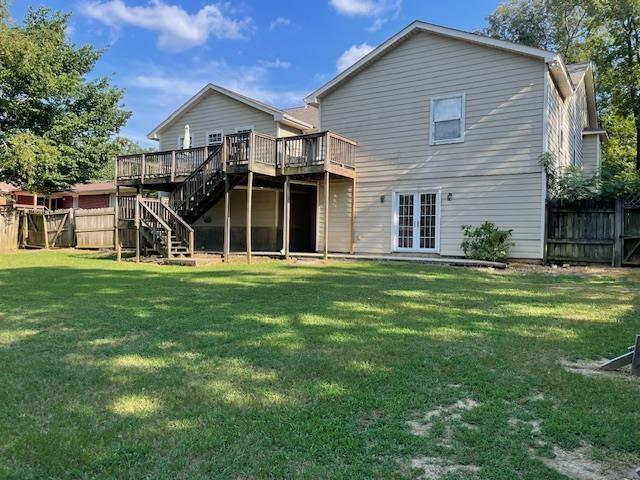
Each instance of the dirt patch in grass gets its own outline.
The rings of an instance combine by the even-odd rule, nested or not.
[[[456,473],[461,473],[465,474],[465,478],[468,478],[467,474],[474,475],[480,472],[480,467],[473,465],[469,465],[453,464],[448,462],[444,459],[439,457],[431,457],[422,456],[411,459],[411,468],[415,470],[419,470],[423,473],[418,478],[425,480],[437,480],[449,474]]]
[[[479,406],[479,403],[474,400],[469,398],[465,398],[451,405],[444,407],[438,407],[432,410],[426,412],[422,418],[418,420],[414,420],[406,421],[412,434],[419,436],[424,436],[432,429],[432,421],[436,418],[443,418],[448,424],[449,422],[461,419],[463,412],[471,410]]]
[[[569,264],[543,265],[531,263],[520,263],[516,262],[508,264],[508,268],[503,270],[491,269],[496,273],[511,274],[515,272],[524,274],[533,273],[537,273],[546,274],[554,276],[574,276],[584,278],[588,278],[600,276],[621,276],[619,277],[631,276],[634,274],[633,270],[621,268],[616,268],[603,265],[573,265]]]
[[[586,376],[595,377],[599,377],[622,378],[638,382],[640,382],[640,377],[631,375],[630,367],[625,367],[616,371],[605,371],[598,369],[609,360],[604,358],[599,360],[576,360],[578,361],[561,360],[562,367],[567,371],[574,373],[578,373]]]
[[[554,458],[547,458],[538,456],[532,452],[532,457],[542,462],[549,468],[574,480],[630,480],[639,478],[638,471],[638,467],[628,466],[613,466],[604,464],[593,459],[590,455],[591,449],[591,445],[584,445],[576,450],[565,450],[557,446],[553,448]]]

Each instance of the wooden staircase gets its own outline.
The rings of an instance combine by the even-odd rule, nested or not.
[[[143,198],[138,198],[139,205],[140,231],[146,243],[145,248],[150,249],[167,258],[186,257],[194,256],[194,230],[180,216],[165,203],[159,199]]]
[[[171,192],[169,199],[169,203],[175,212],[186,221],[190,223],[194,222],[218,201],[222,198],[225,192],[224,152],[223,145],[218,145],[211,153],[205,161]],[[225,175],[228,183],[226,188],[233,189],[242,179],[242,175]]]

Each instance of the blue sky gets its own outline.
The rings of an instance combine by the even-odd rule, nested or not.
[[[115,85],[126,89],[125,104],[134,114],[121,133],[143,144],[151,144],[146,138],[147,133],[209,81],[280,107],[302,106],[304,96],[330,79],[339,71],[416,19],[466,30],[482,27],[486,17],[498,5],[498,0],[457,0],[453,1],[425,0],[238,0],[221,1],[205,0],[15,0],[11,9],[15,20],[21,20],[28,6],[42,6],[73,12],[69,37],[76,44],[88,43],[107,49],[94,74],[111,76]]]

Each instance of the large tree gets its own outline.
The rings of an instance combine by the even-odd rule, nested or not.
[[[122,108],[123,91],[113,87],[109,78],[87,79],[102,52],[91,46],[76,47],[67,38],[69,15],[44,9],[30,9],[21,25],[10,22],[7,14],[1,15],[6,3],[0,0],[0,179],[32,191],[46,193],[92,179],[109,161],[114,152],[112,137],[125,123],[131,114]]]
[[[487,25],[482,32],[489,36],[547,50],[559,52],[567,62],[579,61],[585,58],[586,54],[583,47],[586,39],[597,25],[594,13],[595,5],[591,0],[509,0],[497,7],[495,11],[487,17]]]
[[[601,110],[610,122],[616,119],[630,119],[634,127],[630,132],[626,129],[629,139],[621,143],[627,144],[631,142],[635,145],[633,157],[636,171],[640,173],[640,0],[608,0],[601,3],[602,28],[599,36],[594,43],[593,51],[598,71]]]
[[[616,176],[629,167],[640,172],[640,79],[640,0],[509,0],[497,8],[487,19],[487,27],[482,31],[487,35],[561,53],[567,63],[592,59],[596,65],[598,105],[600,115],[611,136],[611,142],[606,146],[603,165],[605,176]]]

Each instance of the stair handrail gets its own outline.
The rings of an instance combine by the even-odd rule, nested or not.
[[[194,243],[194,229],[167,204],[161,202],[162,207],[167,212],[169,217],[176,223],[176,227],[173,230],[179,240],[187,244],[190,254],[193,255],[195,246]]]
[[[201,164],[182,182],[176,188],[170,195],[170,202],[174,210],[178,210],[187,202],[190,195],[184,195],[180,203],[178,203],[177,192],[181,192],[199,175],[219,156],[223,147],[223,143],[215,147],[204,162]],[[213,170],[212,176],[221,171],[224,164],[224,159],[222,159],[216,169]],[[208,177],[204,176],[203,185],[208,179]]]
[[[141,218],[144,218],[143,211],[145,211],[151,216],[153,221],[151,227],[153,236],[154,241],[154,248],[158,248],[155,244],[158,239],[157,231],[158,231],[157,225],[164,229],[166,254],[167,258],[171,258],[172,254],[171,249],[171,238],[172,230],[168,224],[148,205],[144,198],[140,198],[139,202],[141,209]]]

